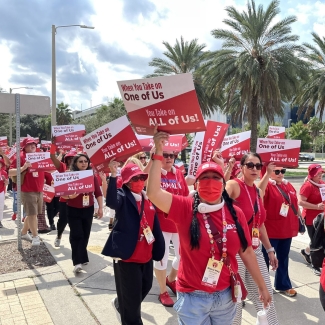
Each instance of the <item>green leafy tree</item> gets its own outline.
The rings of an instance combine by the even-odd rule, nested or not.
[[[204,83],[211,93],[215,93],[218,96],[224,94],[225,100],[222,108],[225,113],[234,115],[233,108],[236,107],[236,115],[241,117],[245,108],[252,132],[251,141],[251,150],[255,152],[258,133],[257,125],[261,116],[265,116],[267,122],[274,122],[274,115],[283,116],[283,101],[289,101],[298,88],[299,78],[307,68],[305,63],[296,56],[303,51],[303,47],[295,44],[299,37],[291,34],[291,26],[297,19],[292,16],[279,20],[279,1],[273,0],[264,11],[262,5],[256,6],[254,0],[247,2],[247,11],[240,12],[234,7],[226,7],[229,18],[223,20],[229,29],[217,29],[212,31],[212,35],[217,39],[223,41],[222,49],[211,53],[208,61],[202,68],[204,72]],[[234,107],[234,101],[237,103]]]
[[[193,80],[199,103],[202,112],[206,117],[210,117],[213,112],[217,109],[219,104],[221,104],[220,100],[214,94],[208,95],[202,81],[202,76],[199,67],[205,60],[207,53],[203,51],[207,45],[203,44],[198,44],[198,39],[191,40],[190,42],[186,41],[181,37],[180,41],[176,39],[176,44],[173,46],[167,42],[163,42],[163,44],[167,50],[162,54],[168,59],[157,58],[153,58],[149,65],[155,68],[154,73],[146,76],[147,78],[154,77],[187,73],[192,73],[193,77]]]
[[[301,140],[301,151],[306,151],[310,150],[311,146],[312,138],[309,133],[308,126],[304,125],[302,121],[299,121],[299,122],[291,124],[291,126],[289,129],[287,136],[288,138],[297,140]]]
[[[316,107],[316,113],[319,113],[320,119],[322,119],[324,113],[325,103],[325,37],[321,38],[318,34],[312,32],[313,39],[315,46],[304,42],[304,46],[309,50],[305,55],[305,57],[308,61],[310,65],[310,71],[306,80],[302,80],[301,87],[299,90],[298,95],[294,98],[293,102],[299,105],[298,114],[299,116],[305,111],[304,117],[308,118]]]

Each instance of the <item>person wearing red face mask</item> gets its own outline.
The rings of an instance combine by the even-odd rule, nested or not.
[[[145,298],[149,292],[152,286],[153,276],[153,259],[158,261],[163,258],[165,251],[165,244],[156,213],[156,211],[143,190],[148,174],[144,173],[137,165],[130,163],[124,166],[121,170],[121,176],[123,183],[123,187],[117,190],[117,184],[118,162],[112,160],[109,165],[111,174],[107,191],[106,204],[108,207],[115,210],[115,214],[116,222],[103,249],[102,254],[111,257],[115,260],[114,265],[114,270],[117,298],[112,299],[112,305],[119,320],[124,324],[143,324],[141,318],[141,303]]]
[[[225,189],[225,180],[222,168],[214,162],[203,163],[198,167],[195,178],[197,191],[193,197],[187,197],[174,195],[163,190],[160,185],[161,158],[165,142],[168,141],[169,135],[163,132],[158,132],[154,137],[156,152],[149,175],[147,187],[147,194],[152,203],[165,213],[167,217],[175,222],[180,240],[180,252],[181,258],[176,285],[178,301],[173,305],[178,315],[179,324],[193,325],[202,324],[232,324],[236,310],[236,301],[241,300],[241,288],[237,274],[237,267],[236,254],[239,253],[246,266],[251,273],[260,290],[261,298],[266,306],[272,301],[258,267],[255,255],[253,251],[245,217],[240,209],[234,206]],[[232,286],[234,276],[236,280],[237,286]]]

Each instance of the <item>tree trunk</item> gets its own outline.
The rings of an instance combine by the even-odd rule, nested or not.
[[[250,117],[251,131],[251,137],[250,150],[255,153],[256,151],[257,142],[258,134],[257,126],[258,122],[258,98],[257,96],[253,96],[251,103]]]

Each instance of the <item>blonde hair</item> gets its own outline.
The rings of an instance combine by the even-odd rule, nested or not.
[[[132,156],[134,157],[139,160],[140,160],[140,156],[142,155],[146,155],[147,156],[145,152],[141,151],[142,152],[139,152],[136,154]]]
[[[128,158],[124,164],[122,168],[128,164],[128,163],[132,163],[137,165],[142,171],[144,170],[144,166],[142,164],[140,160],[133,156],[132,156]]]

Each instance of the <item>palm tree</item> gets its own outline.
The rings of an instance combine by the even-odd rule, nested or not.
[[[310,144],[312,141],[312,139],[309,133],[308,126],[304,125],[302,121],[300,121],[296,123],[292,123],[289,129],[289,137],[290,139],[301,140],[301,151],[305,151],[310,149]]]
[[[291,24],[297,20],[291,16],[277,22],[274,21],[279,13],[279,0],[273,0],[264,11],[262,4],[256,8],[255,1],[251,0],[247,5],[247,11],[239,12],[233,7],[226,8],[229,18],[223,21],[231,29],[217,29],[212,31],[212,35],[216,38],[224,41],[221,50],[210,53],[208,62],[201,67],[204,73],[204,83],[210,92],[216,95],[225,93],[225,100],[222,108],[225,113],[232,114],[238,117],[246,110],[251,129],[251,150],[255,152],[258,132],[257,125],[261,116],[265,116],[268,122],[272,124],[275,115],[283,116],[283,101],[291,99],[298,87],[298,77],[303,74],[306,64],[297,57],[297,53],[303,52],[303,48],[295,44],[299,37],[291,34]],[[234,114],[234,102],[238,106]]]
[[[304,118],[309,118],[315,107],[317,105],[316,111],[317,112],[321,120],[324,113],[325,103],[325,37],[321,38],[318,34],[312,33],[314,43],[319,47],[305,43],[304,42],[304,46],[310,51],[304,55],[310,64],[311,69],[309,74],[307,80],[302,81],[301,88],[294,100],[299,106],[298,115],[301,115],[306,108]]]
[[[71,109],[67,108],[69,107],[69,104],[65,104],[62,102],[57,105],[57,125],[70,125],[73,119],[72,117],[72,113]]]
[[[195,88],[202,113],[208,118],[218,107],[219,102],[217,97],[213,94],[208,96],[202,82],[202,78],[198,69],[199,67],[205,60],[207,52],[202,52],[206,46],[205,44],[198,44],[198,39],[191,40],[190,42],[186,41],[185,42],[182,36],[180,41],[176,39],[176,43],[173,47],[167,42],[163,41],[163,45],[168,49],[163,54],[168,59],[157,58],[153,58],[149,65],[155,68],[154,73],[146,76],[146,78],[170,75],[185,73],[192,73]]]

